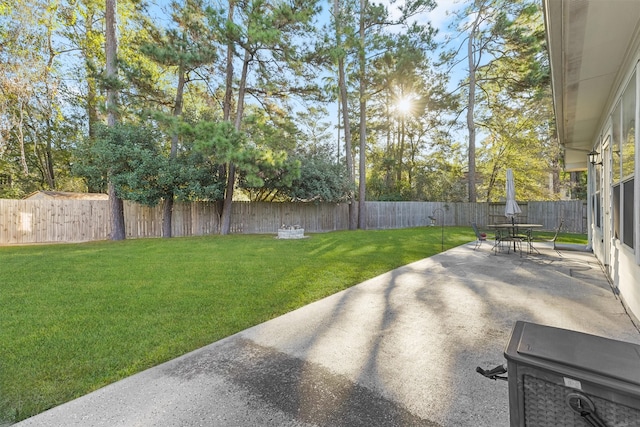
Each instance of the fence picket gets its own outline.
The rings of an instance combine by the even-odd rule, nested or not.
[[[108,200],[20,200],[0,199],[0,245],[63,242],[81,242],[108,239],[110,230],[110,213]],[[300,225],[306,233],[344,230],[348,228],[349,204],[313,203],[283,203],[235,202],[233,206],[231,232],[241,234],[276,234],[281,225]],[[366,202],[365,223],[368,229],[382,229],[424,226],[431,223],[429,216],[435,216],[437,224],[466,226],[475,221],[481,227],[498,222],[504,222],[504,203],[387,202]],[[552,230],[556,228],[560,218],[564,220],[564,231],[586,233],[586,212],[587,206],[585,201],[557,201],[553,202],[519,202],[522,212],[518,221],[543,224],[543,229]],[[172,233],[175,237],[214,234],[219,230],[218,204],[211,202],[195,202],[191,203],[174,203]],[[154,207],[148,207],[125,201],[125,225],[128,238],[162,237],[162,203]]]

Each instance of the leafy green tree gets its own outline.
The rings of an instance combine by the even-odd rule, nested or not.
[[[289,115],[283,110],[272,104],[264,104],[262,110],[250,105],[244,124],[245,133],[252,149],[248,152],[249,158],[243,160],[243,164],[238,165],[239,179],[239,187],[249,193],[251,200],[260,201],[271,201],[282,200],[290,190],[293,180],[298,178],[300,174],[300,162],[290,157],[299,142],[299,132]]]
[[[293,180],[288,194],[291,200],[297,201],[334,202],[343,202],[347,200],[350,188],[350,184],[345,166],[335,161],[332,152],[332,148],[328,145],[310,145],[301,146],[293,156],[300,164],[300,176]]]
[[[253,0],[238,3],[234,0],[230,0],[226,8],[211,11],[211,20],[218,32],[219,41],[227,46],[226,79],[225,97],[223,103],[224,119],[229,120],[231,116],[232,103],[235,107],[235,115],[234,128],[239,132],[242,128],[245,103],[245,96],[249,93],[266,99],[276,93],[283,95],[290,93],[291,89],[282,91],[282,88],[295,88],[290,79],[305,74],[299,51],[303,46],[299,40],[303,40],[307,33],[314,31],[310,24],[312,17],[317,13],[316,0],[295,0],[280,2],[265,0]],[[227,183],[221,219],[221,234],[227,234],[230,230],[231,209],[236,181],[236,165],[231,158],[223,169],[227,177]],[[233,96],[234,58],[239,57],[241,68],[236,95]],[[252,81],[256,87],[249,86]]]
[[[438,71],[426,53],[436,47],[433,38],[433,29],[427,26],[411,25],[406,32],[395,35],[387,35],[382,39],[385,47],[384,53],[373,59],[370,85],[372,94],[369,98],[368,119],[370,139],[376,146],[369,149],[370,160],[368,173],[373,177],[367,183],[375,187],[367,196],[380,200],[418,200],[423,197],[418,188],[418,177],[424,177],[422,170],[428,162],[427,157],[438,150],[445,150],[451,143],[448,131],[455,124],[450,117],[457,106],[455,97],[446,91],[447,76]]]
[[[294,178],[299,177],[299,163],[288,159],[285,151],[275,150],[256,144],[255,140],[250,140],[245,132],[237,131],[231,123],[224,121],[200,121],[193,125],[184,125],[182,132],[194,141],[196,151],[204,155],[219,173],[219,165],[233,163],[238,174],[239,188],[247,191],[253,200],[281,200],[282,192],[288,191]],[[218,187],[220,191],[215,195],[222,199],[224,193],[226,177],[219,174]]]
[[[79,132],[79,121],[74,117],[65,116],[65,111],[71,107],[66,101],[66,94],[70,89],[62,72],[61,61],[62,52],[58,40],[58,26],[57,17],[60,5],[34,0],[16,3],[0,3],[0,37],[2,44],[0,51],[0,60],[3,65],[0,69],[0,167],[0,172],[12,185],[0,190],[5,196],[20,197],[35,190],[44,189],[74,188],[74,182],[70,175],[69,160],[66,149],[67,139],[72,138]]]
[[[88,138],[85,144],[80,145],[76,157],[77,161],[74,165],[74,171],[86,179],[90,187],[105,191],[111,184],[118,198],[132,200],[149,205],[155,205],[160,199],[162,195],[161,189],[158,184],[160,171],[164,166],[159,162],[163,159],[160,155],[157,142],[160,136],[152,129],[132,124],[115,123],[111,126],[96,125],[94,138]]]
[[[391,137],[391,129],[382,111],[386,110],[386,117],[390,117],[390,93],[401,85],[388,74],[386,79],[387,87],[382,90],[384,57],[391,61],[405,62],[406,54],[397,59],[397,51],[392,52],[401,37],[416,45],[416,53],[421,49],[422,57],[431,47],[433,30],[430,26],[411,23],[412,18],[436,6],[433,1],[408,1],[394,10],[396,18],[392,18],[392,12],[382,5],[372,4],[366,1],[352,2],[333,2],[332,24],[334,36],[332,54],[337,69],[339,94],[345,132],[347,168],[355,176],[352,157],[359,156],[358,169],[360,179],[358,185],[358,198],[360,217],[358,223],[363,227],[365,214],[363,206],[366,196],[367,174],[374,173],[370,167],[376,163],[367,161],[367,156],[374,150],[370,145],[379,139],[382,129],[387,126],[387,136]],[[351,149],[351,139],[357,136],[359,143],[357,149]],[[371,111],[376,112],[382,119],[372,116]],[[353,70],[349,75],[344,72],[349,69]],[[352,130],[351,122],[358,124]],[[351,181],[355,188],[355,178]],[[388,99],[381,100],[386,94]],[[349,221],[353,226],[353,218]],[[388,139],[387,146],[391,145]],[[394,75],[399,77],[400,73]]]
[[[175,69],[177,81],[173,103],[172,113],[173,117],[180,117],[183,112],[184,95],[185,87],[191,80],[191,74],[204,65],[212,64],[217,57],[217,50],[212,43],[213,37],[206,23],[206,17],[202,0],[186,0],[183,4],[172,2],[172,17],[177,27],[163,31],[155,31],[151,33],[152,42],[142,44],[142,51],[155,62]],[[174,200],[173,187],[167,186],[168,191],[163,196],[163,237],[171,237],[172,231],[172,216]],[[171,136],[171,142],[168,160],[169,164],[175,162],[178,155],[179,143],[179,137],[176,130]]]
[[[291,191],[294,180],[300,176],[300,161],[289,158],[287,154],[283,152],[275,153],[268,150],[252,150],[253,157],[247,159],[243,167],[238,169],[240,173],[239,182],[239,187],[248,192],[252,201],[280,201],[284,199],[288,199],[287,195]]]
[[[516,172],[519,194],[525,194],[529,200],[547,200],[559,197],[560,166],[560,148],[553,134],[552,122],[548,119],[553,116],[550,87],[548,62],[544,51],[545,35],[541,8],[537,4],[525,3],[521,13],[504,30],[504,54],[481,69],[484,90],[482,96],[483,104],[478,115],[488,135],[482,145],[479,160],[485,171],[486,180],[481,187],[486,190],[486,200],[496,200],[504,197],[504,177],[508,166]]]
[[[420,200],[442,201],[453,202],[462,202],[466,201],[466,186],[464,170],[465,168],[465,155],[462,145],[458,143],[442,145],[429,156],[422,160],[423,166],[419,168],[415,178],[416,198]]]
[[[549,182],[550,170],[549,159],[556,154],[548,152],[552,147],[545,148],[541,143],[542,139],[549,137],[548,128],[545,136],[545,129],[539,129],[540,120],[549,115],[551,104],[545,110],[538,101],[530,105],[523,104],[519,110],[512,104],[510,109],[504,104],[501,109],[494,105],[490,113],[491,117],[487,118],[488,128],[490,133],[483,141],[478,153],[478,163],[484,172],[482,184],[479,186],[480,194],[486,194],[486,201],[494,201],[505,200],[505,190],[506,168],[513,168],[519,197],[525,195],[528,200],[547,200],[553,198],[552,189],[544,185]],[[523,111],[528,114],[522,115]]]
[[[330,123],[326,121],[327,115],[326,109],[312,107],[305,111],[296,112],[295,121],[298,129],[296,146],[293,150],[288,152],[288,157],[300,164],[300,174],[292,183],[287,193],[287,200],[305,201],[346,202],[352,189],[345,163],[339,161],[339,148],[332,143],[334,136],[332,132]]]
[[[86,143],[79,146],[74,167],[75,173],[84,177],[92,188],[106,190],[110,178],[118,197],[154,207],[169,193],[175,194],[177,199],[185,201],[202,200],[218,200],[221,196],[224,183],[217,174],[217,164],[192,146],[200,143],[195,137],[196,133],[190,130],[183,132],[188,141],[184,144],[186,148],[179,151],[175,159],[171,160],[164,154],[162,143],[167,137],[156,128],[130,123],[119,123],[112,127],[97,125],[95,138],[87,138]]]
[[[503,32],[505,53],[480,70],[483,82],[482,103],[478,116],[488,136],[482,143],[479,160],[485,172],[485,180],[481,186],[486,192],[487,201],[504,198],[504,179],[507,167],[514,168],[519,192],[531,200],[547,200],[559,197],[559,183],[560,147],[553,136],[552,107],[548,63],[544,47],[545,35],[541,8],[536,4],[524,2],[520,13],[511,20]]]
[[[455,25],[460,35],[464,35],[463,40],[446,58],[453,67],[463,61],[467,63],[467,79],[462,85],[466,91],[466,120],[468,135],[468,186],[469,202],[477,201],[476,150],[477,129],[481,127],[483,134],[489,135],[491,145],[495,144],[499,135],[504,135],[504,127],[500,128],[499,117],[504,119],[508,116],[499,112],[509,109],[518,116],[525,116],[530,110],[521,110],[523,98],[544,96],[544,88],[548,86],[548,72],[545,65],[544,34],[540,6],[530,0],[507,1],[503,0],[474,0],[459,12]],[[493,176],[496,171],[481,174],[484,178]],[[494,153],[499,154],[504,150],[496,149]],[[512,134],[511,138],[523,138]],[[487,188],[493,188],[490,181]],[[521,123],[527,121],[522,117]],[[488,191],[489,198],[492,192]]]
[[[312,108],[309,112],[299,112],[296,117],[296,123],[303,126],[304,130],[298,129],[291,118],[282,111],[272,107],[267,109],[268,113],[254,108],[252,114],[248,115],[245,123],[247,136],[257,150],[255,159],[240,169],[240,187],[249,193],[251,200],[264,201],[292,200],[307,201],[345,201],[348,196],[349,188],[346,172],[343,164],[338,164],[332,155],[330,147],[326,141],[331,139],[325,123],[319,123],[318,111]]]
[[[459,142],[450,132],[463,112],[445,90],[448,76],[431,63],[429,52],[435,52],[434,29],[412,18],[434,6],[431,0],[416,0],[385,5],[356,0],[330,2],[332,21],[319,32],[315,21],[319,4],[313,0],[233,0],[211,5],[201,0],[177,0],[151,14],[144,1],[120,0],[113,8],[113,24],[106,25],[106,0],[78,0],[9,2],[0,0],[0,61],[0,184],[0,196],[18,197],[40,188],[87,190],[69,166],[84,163],[75,153],[90,150],[101,124],[113,119],[130,127],[145,123],[159,129],[153,150],[139,148],[145,177],[137,177],[151,188],[144,199],[151,204],[162,190],[167,213],[174,199],[215,199],[223,205],[221,233],[228,232],[232,194],[250,194],[253,200],[316,199],[339,200],[344,170],[348,176],[347,197],[351,207],[370,199],[419,200],[436,198],[459,199],[461,176],[477,183],[476,198],[500,199],[504,161],[529,170],[521,187],[537,198],[556,197],[560,183],[570,179],[561,174],[560,149],[553,133],[548,85],[549,76],[540,6],[532,0],[470,0],[458,23],[461,53],[451,55],[474,72],[475,90],[468,91],[472,80],[463,80],[461,94],[472,95],[463,105],[473,111],[474,155],[467,158],[468,172],[459,168]],[[316,84],[327,74],[335,75],[330,97],[340,99],[341,128],[347,135],[345,156],[328,155],[326,141],[335,140],[335,132],[327,135],[320,115],[313,116],[313,128],[293,111],[322,102]],[[118,52],[107,60],[105,28],[117,28]],[[231,123],[237,135],[220,128],[214,137],[195,132],[199,122],[203,130],[220,121]],[[126,198],[143,193],[129,180]],[[216,137],[229,141],[229,153],[211,141]],[[170,212],[165,216],[163,236],[170,236]],[[401,112],[398,101],[409,99],[409,107]],[[358,227],[358,219],[350,215],[350,228]],[[541,185],[550,173],[554,184]],[[467,59],[471,41],[473,67]],[[100,180],[90,190],[104,190]],[[324,186],[336,189],[325,193]]]

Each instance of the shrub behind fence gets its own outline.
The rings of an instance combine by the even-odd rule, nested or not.
[[[109,239],[110,215],[108,200],[18,200],[0,199],[0,245],[16,244],[68,242],[80,242]],[[231,232],[239,234],[275,234],[282,225],[293,226],[298,225],[310,233],[348,229],[349,204],[313,203],[289,203],[237,202],[233,205]],[[429,225],[433,216],[437,225],[456,226],[468,226],[474,221],[481,227],[497,222],[504,222],[504,203],[385,202],[365,202],[366,229],[386,229],[416,227]],[[586,201],[560,201],[556,202],[520,202],[523,213],[518,217],[520,222],[543,224],[543,229],[552,230],[557,226],[560,217],[564,218],[564,231],[586,233]],[[174,203],[172,233],[175,237],[216,234],[219,230],[219,210],[215,202]],[[162,206],[148,207],[124,201],[126,238],[162,237]]]

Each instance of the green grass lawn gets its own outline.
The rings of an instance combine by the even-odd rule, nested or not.
[[[587,240],[587,235],[585,234],[566,233],[560,232],[556,240],[557,243],[561,243],[582,244],[586,245],[588,241]],[[538,238],[545,239],[552,239],[555,233],[556,232],[550,231],[534,231],[534,236]]]
[[[278,240],[272,235],[240,235],[187,238],[134,240],[80,244],[12,247],[0,247],[0,421],[18,421],[125,377],[282,314],[397,267],[440,252],[440,227],[424,227],[403,230],[335,232],[315,235],[299,240]],[[472,229],[463,227],[447,227],[445,231],[445,247],[449,248],[473,240]]]
[[[18,421],[130,375],[312,302],[397,267],[440,252],[442,231],[438,226],[398,230],[335,232],[315,235],[299,240],[279,240],[270,235],[240,235],[187,238],[134,240],[65,245],[0,247],[0,423]],[[471,227],[446,227],[445,231],[445,249],[474,240]]]

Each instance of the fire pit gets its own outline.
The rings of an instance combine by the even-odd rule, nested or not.
[[[278,231],[278,239],[299,239],[304,238],[304,228],[302,228],[298,225],[288,226],[290,225],[282,225]]]

